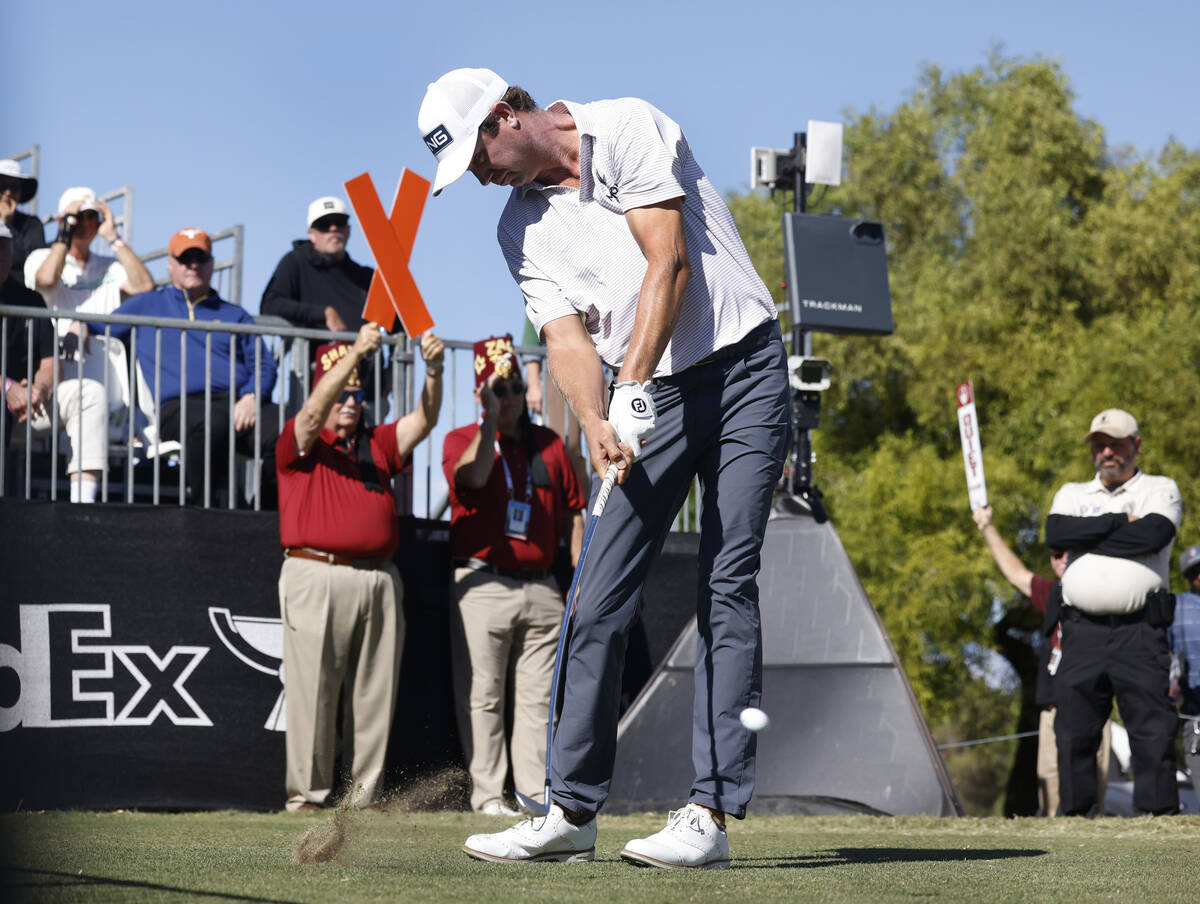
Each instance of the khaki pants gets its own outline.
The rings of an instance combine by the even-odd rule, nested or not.
[[[108,408],[103,384],[95,380],[86,378],[60,380],[55,398],[50,404],[57,404],[60,428],[66,432],[70,446],[71,456],[67,466],[69,474],[84,471],[104,471],[107,466],[105,445],[108,426]],[[42,413],[32,418],[31,425],[34,431],[43,432],[52,429],[52,417],[48,405]]]
[[[456,712],[462,744],[472,780],[471,806],[477,811],[501,798],[509,765],[509,747],[516,790],[540,802],[545,781],[545,745],[553,664],[563,615],[563,600],[554,579],[526,582],[464,568],[455,569],[452,592],[451,635]],[[505,721],[507,694],[512,693],[513,726],[511,741],[506,744]]]
[[[375,571],[294,558],[286,558],[281,571],[279,589],[284,638],[284,684],[286,703],[286,778],[287,808],[292,811],[306,802],[324,804],[334,786],[335,727],[339,698],[343,698],[343,761],[350,770],[353,800],[358,807],[369,807],[380,786],[396,697],[404,633],[401,583],[394,563]]]
[[[1037,765],[1039,815],[1056,817],[1059,809],[1059,781],[1057,749],[1054,725],[1056,708],[1051,706],[1042,709],[1039,718]],[[1097,752],[1097,786],[1099,806],[1098,815],[1104,815],[1103,803],[1106,790],[1110,756],[1110,722],[1105,722],[1101,742]]]

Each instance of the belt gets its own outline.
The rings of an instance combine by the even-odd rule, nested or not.
[[[548,579],[553,575],[552,569],[510,569],[496,566],[484,560],[472,557],[473,558],[454,558],[454,567],[468,568],[479,573],[494,574],[516,580],[527,581],[535,581]]]
[[[335,554],[303,547],[293,547],[283,550],[284,558],[298,558],[321,562],[329,564],[368,570],[375,570],[386,567],[392,561],[387,558],[350,558]]]
[[[697,367],[732,358],[742,358],[751,352],[767,345],[773,339],[780,338],[781,334],[779,328],[778,320],[771,319],[757,326],[741,339],[734,343],[716,350],[708,356],[690,367]]]
[[[1062,608],[1062,613],[1068,620],[1073,619],[1083,620],[1099,625],[1113,627],[1143,622],[1145,618],[1145,609],[1140,609],[1129,613],[1115,614],[1096,614],[1088,613],[1069,605]]]

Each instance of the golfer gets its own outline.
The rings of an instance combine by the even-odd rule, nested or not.
[[[757,583],[761,543],[789,440],[786,359],[773,303],[740,240],[732,216],[697,164],[680,126],[644,100],[629,98],[583,104],[561,101],[539,109],[529,94],[486,69],[458,69],[430,84],[418,116],[419,131],[438,161],[435,195],[468,170],[482,183],[512,187],[498,227],[499,243],[526,301],[526,314],[546,343],[551,374],[583,426],[592,463],[599,474],[616,463],[620,481],[594,534],[565,666],[563,704],[551,753],[553,802],[548,816],[524,820],[505,832],[469,837],[465,851],[490,862],[593,859],[597,814],[606,800],[614,762],[621,678],[629,628],[639,607],[642,583],[696,474],[702,491],[693,741],[694,782],[688,800],[656,835],[628,842],[620,855],[633,863],[664,868],[725,868],[730,864],[725,817],[743,818],[754,787],[755,736],[738,721],[741,710],[760,705],[761,641]],[[606,393],[602,364],[616,376]]]

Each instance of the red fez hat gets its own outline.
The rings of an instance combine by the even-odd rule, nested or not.
[[[473,363],[476,388],[485,383],[494,372],[499,374],[500,379],[511,379],[519,376],[519,364],[515,352],[511,334],[507,334],[501,337],[493,337],[474,343],[474,359]]]
[[[322,378],[343,358],[350,353],[353,348],[352,344],[340,341],[319,346],[316,351],[315,371],[312,385],[314,389]],[[362,388],[361,365],[352,371],[346,385],[347,387]]]

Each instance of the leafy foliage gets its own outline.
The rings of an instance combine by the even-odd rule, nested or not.
[[[909,98],[894,110],[847,114],[844,184],[814,196],[811,211],[881,221],[886,229],[896,334],[887,337],[815,336],[815,352],[836,364],[834,385],[823,398],[822,426],[814,435],[817,481],[848,551],[891,636],[931,725],[974,723],[981,686],[973,651],[997,647],[991,630],[1006,608],[1025,605],[997,573],[968,513],[954,407],[954,385],[970,377],[975,383],[989,490],[999,530],[1031,568],[1049,575],[1046,549],[1038,539],[1052,495],[1064,481],[1089,479],[1092,468],[1082,438],[1092,415],[1106,407],[1125,407],[1138,418],[1144,438],[1142,467],[1177,479],[1188,511],[1200,500],[1193,480],[1200,458],[1191,417],[1200,389],[1200,155],[1172,142],[1151,160],[1107,148],[1101,126],[1077,114],[1066,78],[1054,61],[993,58],[984,66],[949,77],[934,65],[925,68]],[[757,267],[782,303],[780,217],[792,199],[748,194],[729,199]],[[1179,543],[1200,537],[1185,519]]]

